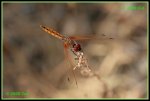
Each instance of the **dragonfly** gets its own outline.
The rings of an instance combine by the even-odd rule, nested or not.
[[[63,35],[59,33],[53,29],[46,26],[41,25],[39,26],[43,29],[42,30],[62,41],[64,46],[64,51],[66,58],[67,56],[67,61],[68,59],[70,63],[73,67],[72,71],[76,82],[76,85],[78,85],[77,82],[74,72],[74,70],[79,69],[81,74],[83,75],[87,75],[92,74],[94,73],[90,71],[92,71],[88,63],[87,59],[84,54],[83,50],[81,46],[81,45],[76,41],[81,40],[93,39],[93,37],[89,36],[71,36]],[[70,49],[73,54],[75,55],[74,60],[78,61],[76,62],[78,63],[74,65],[74,63],[72,62],[68,53],[68,49]],[[68,79],[69,81],[69,78]]]

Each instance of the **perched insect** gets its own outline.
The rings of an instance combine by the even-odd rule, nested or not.
[[[91,74],[92,73],[87,61],[86,57],[85,57],[80,44],[76,42],[78,41],[76,40],[80,40],[91,39],[94,37],[84,36],[86,37],[80,36],[68,36],[70,37],[63,35],[62,35],[57,32],[51,28],[45,27],[47,26],[40,25],[40,26],[44,31],[53,36],[63,41],[64,46],[64,50],[65,54],[68,59],[70,63],[74,68],[72,70],[80,69],[80,71],[82,75],[87,74]],[[70,57],[69,57],[67,49],[70,49],[73,53],[75,56],[75,58],[74,58],[77,62],[78,63],[74,66],[72,62],[71,61]],[[76,83],[77,86],[77,81],[75,75],[74,76]],[[74,72],[73,73],[74,75]],[[69,82],[69,79],[68,80]]]

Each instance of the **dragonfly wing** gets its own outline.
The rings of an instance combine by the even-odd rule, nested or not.
[[[107,37],[103,34],[104,35],[99,36],[101,37],[97,36],[99,37],[95,36],[70,36],[69,38],[73,40],[93,40],[106,39],[114,39],[111,37]]]
[[[90,36],[70,36],[69,38],[73,40],[83,40],[94,39],[96,37]]]
[[[73,68],[71,68],[72,67],[74,67],[74,66],[73,62],[72,62],[70,57],[68,53],[69,53],[68,50],[69,46],[68,45],[64,43],[64,47],[65,61],[68,62],[69,60],[69,64],[72,66],[70,67],[70,66],[69,65],[70,68],[69,69],[70,70],[71,69],[73,76],[75,80],[77,86],[78,86],[77,81]],[[68,81],[70,81],[70,78],[68,76]],[[67,66],[67,67],[68,67],[69,66]]]

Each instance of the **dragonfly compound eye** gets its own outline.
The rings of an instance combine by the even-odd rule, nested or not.
[[[81,51],[81,48],[80,44],[75,44],[73,45],[74,51],[77,51],[75,52],[80,51]]]

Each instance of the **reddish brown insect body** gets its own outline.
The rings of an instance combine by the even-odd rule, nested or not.
[[[81,47],[80,44],[73,44],[73,48],[75,52],[81,51]]]
[[[64,52],[71,65],[74,66],[73,70],[78,69],[80,69],[81,74],[84,75],[85,73],[89,75],[94,73],[92,72],[91,71],[91,70],[88,64],[88,62],[84,55],[84,54],[81,48],[81,45],[76,42],[76,40],[81,40],[92,39],[94,39],[92,38],[97,39],[93,37],[90,37],[86,36],[88,37],[74,36],[70,36],[70,37],[62,35],[63,34],[60,34],[54,30],[45,26],[40,25],[40,26],[44,31],[57,38],[63,41],[64,47]],[[74,58],[77,62],[76,66],[73,65],[73,63],[69,57],[68,52],[67,48],[68,49],[69,49],[73,52],[76,57]],[[77,86],[77,81],[74,73],[73,71],[74,78],[75,77],[76,84]],[[70,81],[69,77],[68,80],[69,81]],[[112,39],[114,38],[109,38]],[[105,36],[104,34],[103,36]]]

